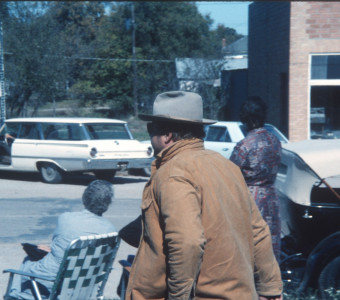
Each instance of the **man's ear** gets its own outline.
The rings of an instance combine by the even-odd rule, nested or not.
[[[170,144],[168,143],[172,142],[173,135],[172,132],[170,132],[164,135],[165,137],[165,144]]]

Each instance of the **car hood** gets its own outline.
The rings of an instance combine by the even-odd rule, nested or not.
[[[311,193],[314,187],[325,187],[326,183],[333,188],[340,188],[340,140],[307,140],[309,141],[293,142],[282,145],[282,152],[281,163],[275,184],[279,192],[285,195],[294,202],[305,205],[311,205]]]

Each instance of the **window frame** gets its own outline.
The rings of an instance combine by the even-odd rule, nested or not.
[[[307,109],[308,115],[308,139],[311,139],[311,106],[312,98],[311,100],[312,94],[312,87],[317,86],[340,86],[340,78],[338,79],[312,79],[312,60],[313,56],[331,56],[333,55],[340,56],[340,52],[336,53],[337,52],[327,53],[323,52],[321,53],[310,53],[309,56],[309,70],[308,75],[309,73],[308,80],[308,111]]]

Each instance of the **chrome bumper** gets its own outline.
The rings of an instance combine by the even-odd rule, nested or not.
[[[118,170],[135,169],[133,168],[140,169],[150,167],[152,162],[154,158],[150,157],[151,158],[139,159],[115,159],[117,160],[111,159],[91,159],[87,160],[87,164],[86,169],[91,170],[98,170],[113,169]]]

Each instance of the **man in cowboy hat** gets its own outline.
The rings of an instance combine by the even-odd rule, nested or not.
[[[203,119],[203,107],[202,98],[196,93],[176,91],[159,94],[154,103],[152,116],[144,114],[139,116],[142,120],[150,121],[147,126],[156,158],[152,165],[151,176],[143,191],[142,210],[143,232],[137,253],[131,269],[126,295],[126,299],[233,299],[237,300],[266,299],[281,299],[282,283],[279,268],[272,251],[270,232],[247,188],[239,168],[216,152],[204,149],[203,139],[204,135],[204,125],[214,123],[214,120]]]

